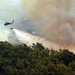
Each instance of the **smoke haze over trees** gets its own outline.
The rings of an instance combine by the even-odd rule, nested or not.
[[[75,54],[71,52],[70,51],[65,49],[61,50],[61,49],[58,51],[51,49],[52,50],[46,49],[42,46],[43,45],[38,43],[36,44],[37,45],[33,44],[32,48],[28,47],[26,44],[18,45],[14,46],[7,42],[0,42],[0,75],[22,75],[20,74],[25,75],[75,75]]]

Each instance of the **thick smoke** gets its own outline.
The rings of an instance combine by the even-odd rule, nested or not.
[[[34,3],[31,3],[34,8],[31,7],[29,10],[30,12],[30,9],[32,9],[30,13],[29,13],[30,17],[34,20],[35,23],[37,28],[39,29],[40,33],[40,35],[44,37],[52,42],[53,42],[60,45],[60,46],[62,45],[65,49],[65,47],[68,48],[75,48],[74,46],[75,44],[75,20],[74,22],[75,18],[75,13],[74,15],[75,9],[75,1],[73,0],[42,0],[38,1],[40,0],[35,0],[35,3],[34,0],[31,1]],[[28,1],[27,0],[23,0],[24,1],[23,4],[22,2],[24,9],[26,5],[24,4]],[[29,3],[27,3],[28,5],[26,6],[29,6]],[[31,0],[28,0],[29,1]]]

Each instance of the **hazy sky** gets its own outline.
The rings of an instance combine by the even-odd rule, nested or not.
[[[0,0],[0,41],[9,41],[8,37],[9,37],[11,32],[9,28],[10,27],[5,27],[3,24],[7,21],[12,21],[12,20],[17,18],[21,16],[22,14],[22,12],[20,6],[20,0]]]
[[[19,18],[19,17],[24,15],[22,15],[23,13],[21,6],[21,5],[20,1],[22,0],[0,0],[0,17],[4,20],[13,20],[11,19]]]
[[[35,28],[31,19],[29,18],[28,17],[25,11],[25,9],[24,11],[21,3],[21,0],[0,0],[0,41],[8,41],[13,43],[16,42],[16,35],[14,38],[14,34],[12,30],[10,30],[11,27],[21,29],[19,30],[24,30],[30,32],[34,32],[35,30]],[[10,26],[6,26],[5,28],[4,23],[7,22],[12,22],[12,20],[15,20],[15,23],[14,24]]]

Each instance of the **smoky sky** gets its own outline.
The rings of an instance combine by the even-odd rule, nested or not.
[[[60,45],[65,47],[68,48],[68,47],[72,49],[73,47],[74,49],[75,41],[75,13],[74,15],[75,11],[75,1],[73,0],[42,0],[38,1],[40,0],[34,0],[36,1],[32,0],[31,4],[29,1],[31,0],[22,0],[22,5],[25,10],[27,5],[29,12],[30,13],[28,13],[31,19],[32,18],[34,21],[36,26],[40,32],[39,36],[40,35],[45,38],[52,42],[53,42]],[[31,5],[33,7],[30,7],[30,3]]]
[[[3,32],[0,32],[0,40],[5,41],[3,40],[7,41],[8,41],[12,43],[17,43],[18,41],[14,33],[10,28],[12,27],[23,31],[26,31],[33,34],[37,35],[46,39],[54,43],[64,47],[65,48],[75,49],[74,44],[75,46],[75,13],[74,15],[75,11],[75,1],[73,0],[0,0],[0,30]],[[4,26],[3,24],[7,21],[12,22],[12,20],[15,20],[15,23],[13,25],[5,27]],[[6,35],[3,35],[4,34]],[[3,39],[2,38],[3,36]]]

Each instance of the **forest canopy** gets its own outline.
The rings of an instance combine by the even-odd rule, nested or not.
[[[7,42],[0,42],[0,75],[75,75],[75,54],[72,52],[66,49],[61,50],[61,49],[57,51],[57,50],[50,49],[52,50],[50,50],[46,48],[39,43],[35,44],[34,43],[32,47],[30,47],[25,44],[19,45],[14,46]]]

